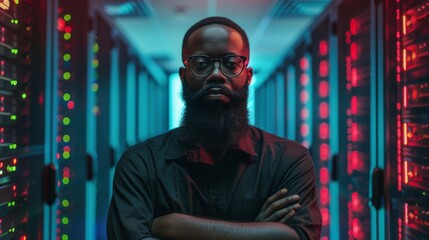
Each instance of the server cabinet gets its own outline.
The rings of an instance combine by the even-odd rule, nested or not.
[[[329,58],[332,53],[329,47],[330,33],[329,29],[330,21],[329,17],[324,17],[311,33],[311,45],[312,73],[313,87],[312,102],[314,109],[312,120],[313,129],[312,133],[312,146],[311,150],[316,172],[316,182],[319,193],[319,205],[322,215],[322,229],[321,240],[329,239],[330,215],[330,211],[329,206],[331,197],[329,189],[330,177],[330,143],[331,139],[330,132],[330,118],[338,117],[334,114],[330,114],[330,86],[329,82],[330,74],[330,63]]]
[[[370,67],[370,1],[354,1],[348,0],[340,4],[338,8],[338,39],[339,53],[338,57],[339,71],[339,150],[340,154],[339,165],[340,209],[340,239],[371,239],[371,212],[369,204],[370,164],[370,150],[374,140],[370,137],[370,108],[369,104],[371,100]]]
[[[111,78],[111,57],[113,45],[111,36],[112,32],[111,28],[100,13],[96,13],[96,41],[98,48],[96,55],[98,66],[96,70],[97,85],[96,86],[96,107],[94,111],[97,117],[96,120],[97,130],[96,134],[97,142],[96,150],[97,154],[96,177],[97,181],[96,188],[97,188],[96,203],[96,239],[106,239],[106,225],[109,202],[111,194],[111,184],[113,176],[113,171],[115,164],[115,153],[111,143],[112,130],[110,128],[112,120],[111,116],[113,101],[111,94],[112,83]]]
[[[385,1],[386,12],[384,22],[386,49],[389,50],[384,53],[386,67],[385,68],[388,106],[387,113],[388,118],[386,132],[386,142],[389,150],[386,154],[387,180],[386,188],[388,192],[387,233],[389,239],[429,239],[429,180],[429,72],[428,68],[429,62],[429,1],[411,1],[398,0],[394,1]]]
[[[296,78],[296,93],[297,99],[295,103],[296,112],[297,116],[295,120],[296,129],[295,140],[309,148],[311,143],[311,136],[312,128],[311,124],[312,112],[312,106],[311,101],[312,93],[311,70],[311,59],[309,51],[308,44],[303,40],[297,47],[295,50],[295,61],[294,63],[296,71],[295,70]]]
[[[90,30],[89,11],[89,2],[84,1],[79,4],[63,0],[59,0],[57,12],[58,16],[57,23],[58,37],[57,42],[58,70],[57,89],[53,89],[55,114],[53,127],[57,134],[54,145],[58,175],[58,201],[55,209],[56,215],[56,239],[93,239],[92,233],[93,229],[90,211],[95,207],[90,205],[92,194],[88,189],[88,182],[93,179],[93,156],[89,155],[88,148],[90,141],[87,134],[91,131],[89,123],[89,114],[87,110],[92,108],[89,104],[89,86],[92,80],[88,78],[89,66],[89,34]]]
[[[43,66],[46,56],[45,50],[47,11],[45,2],[38,4],[31,1],[2,1],[0,5],[0,239],[4,240],[15,239],[40,239],[43,233],[45,213],[43,209],[42,194],[42,173],[44,162],[44,154],[45,128],[44,124],[45,104],[44,80],[45,76]]]

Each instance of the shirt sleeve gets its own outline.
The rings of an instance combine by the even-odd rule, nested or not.
[[[121,157],[117,165],[113,182],[113,192],[110,204],[107,222],[107,235],[109,240],[127,240],[142,239],[151,237],[151,228],[153,217],[153,194],[150,180],[152,175],[150,173],[152,168],[149,166],[148,161],[135,152],[131,151],[126,151]]]
[[[297,212],[287,223],[288,226],[292,227],[303,240],[309,239],[314,240],[319,239],[322,225],[322,220],[320,210],[317,203],[318,197],[315,182],[315,173],[312,159],[309,153],[309,151],[302,146],[298,145],[294,146],[288,146],[283,152],[281,158],[280,169],[279,173],[276,177],[279,184],[278,189],[287,188],[290,196],[296,194],[300,196],[299,204],[302,206]]]

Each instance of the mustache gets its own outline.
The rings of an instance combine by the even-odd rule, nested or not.
[[[215,90],[216,88],[216,92],[222,93],[228,97],[235,99],[236,98],[238,94],[232,91],[226,87],[222,84],[213,83],[209,83],[198,90],[193,92],[187,96],[187,100],[196,100],[201,99],[211,91]]]

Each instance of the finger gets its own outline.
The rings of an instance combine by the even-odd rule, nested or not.
[[[268,198],[265,202],[261,210],[261,212],[265,212],[266,209],[274,202],[278,200],[283,198],[287,194],[288,190],[286,188],[282,188],[284,189],[281,189],[277,192]]]
[[[286,207],[275,212],[269,216],[266,220],[267,221],[272,221],[279,222],[284,218],[288,216],[288,214],[292,214],[289,212],[293,211],[296,212],[300,207],[300,205],[298,204],[294,204],[294,205]]]
[[[282,218],[279,222],[284,223],[285,223],[290,220],[293,216],[295,216],[298,211],[299,210],[301,206],[298,203],[296,207],[295,205],[292,210]]]
[[[283,198],[274,202],[266,209],[266,213],[265,213],[267,217],[271,215],[275,212],[279,210],[283,209],[299,201],[299,199],[300,199],[298,195],[291,195],[293,196],[285,197]]]

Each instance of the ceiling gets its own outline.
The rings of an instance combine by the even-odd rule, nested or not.
[[[331,0],[190,0],[99,0],[103,10],[113,21],[121,33],[128,41],[134,51],[139,55],[150,59],[168,73],[177,72],[178,68],[182,65],[180,56],[182,39],[186,31],[193,23],[207,16],[225,16],[237,22],[248,33],[251,55],[249,66],[253,67],[257,79],[263,79],[281,62],[285,55],[293,46],[316,16],[324,10]]]

